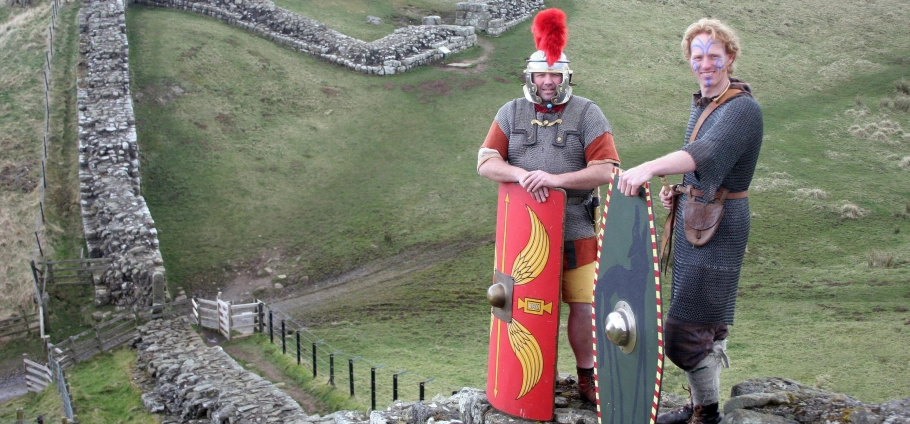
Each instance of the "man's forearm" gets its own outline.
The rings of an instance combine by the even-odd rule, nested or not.
[[[567,189],[584,190],[592,189],[609,183],[612,177],[612,171],[615,164],[609,163],[593,165],[581,170],[569,173],[558,175],[559,183],[559,188]]]
[[[486,160],[478,169],[478,173],[482,176],[497,182],[517,182],[521,174],[525,172],[523,169],[509,164],[500,158],[497,157]]]

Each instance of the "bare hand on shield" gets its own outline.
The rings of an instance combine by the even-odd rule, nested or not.
[[[618,179],[617,188],[625,195],[631,197],[638,196],[640,193],[640,188],[654,176],[643,164],[623,172]]]
[[[518,183],[530,193],[538,202],[542,203],[546,201],[549,196],[549,187],[558,187],[555,176],[544,171],[538,170],[530,171],[519,178]]]

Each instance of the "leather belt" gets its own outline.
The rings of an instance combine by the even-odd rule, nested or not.
[[[567,197],[566,200],[566,204],[569,205],[577,205],[590,203],[590,202],[593,198],[592,194],[587,196],[571,197]]]
[[[748,190],[739,192],[732,193],[734,192],[729,192],[726,197],[728,200],[744,198],[748,197]],[[696,197],[704,197],[702,191],[697,189],[692,188],[689,194]],[[721,193],[715,193],[715,200],[721,197]]]

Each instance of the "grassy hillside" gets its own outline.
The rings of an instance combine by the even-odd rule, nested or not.
[[[78,212],[78,182],[75,170],[76,145],[72,108],[75,97],[74,71],[76,50],[76,32],[75,19],[79,1],[62,5],[57,16],[50,80],[51,114],[49,124],[47,185],[44,210],[47,221],[41,224],[39,209],[45,110],[44,76],[45,54],[48,50],[48,27],[51,22],[51,1],[36,1],[28,8],[0,4],[0,268],[0,319],[21,307],[30,309],[35,295],[29,261],[39,255],[35,231],[40,236],[42,252],[48,256],[78,257],[78,248],[81,243],[81,225]]]
[[[32,254],[39,193],[37,189],[41,170],[41,140],[43,135],[44,113],[43,66],[50,6],[42,3],[28,10],[4,5],[0,6],[0,153],[0,246],[0,317],[5,317],[17,307],[26,306],[33,295],[29,263]]]
[[[306,325],[344,351],[459,385],[483,386],[488,318],[484,300],[492,248],[495,186],[474,172],[475,153],[499,105],[520,94],[517,76],[533,46],[527,22],[500,38],[489,39],[488,58],[470,74],[433,66],[388,78],[367,77],[296,53],[207,18],[174,11],[131,7],[128,18],[134,93],[143,163],[143,190],[158,226],[170,282],[208,293],[266,265],[287,274],[290,282],[318,281],[371,260],[432,243],[473,240],[477,248],[422,272],[299,313]],[[554,3],[569,14],[570,41],[567,51],[576,73],[577,93],[596,100],[610,120],[626,168],[672,150],[681,144],[689,94],[697,88],[679,51],[679,36],[690,22],[707,15],[726,20],[739,30],[744,47],[736,75],[752,83],[765,115],[765,141],[751,196],[754,220],[730,347],[734,367],[722,376],[725,389],[747,377],[786,376],[873,402],[910,395],[910,384],[899,377],[908,361],[910,290],[907,285],[910,152],[910,115],[895,82],[908,76],[910,6],[899,0],[882,0],[873,3],[769,0],[732,5],[716,1],[563,1]],[[665,389],[679,392],[681,374],[669,365]],[[336,2],[334,13],[357,10],[353,2]],[[564,343],[561,369],[571,370]]]

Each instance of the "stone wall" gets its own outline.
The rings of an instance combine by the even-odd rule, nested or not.
[[[498,36],[520,23],[532,17],[534,13],[544,7],[544,0],[490,0],[486,1],[460,2],[456,4],[456,25],[472,26],[492,36]]]
[[[328,28],[324,24],[278,7],[270,0],[132,0],[138,4],[171,8],[207,15],[305,53],[311,54],[330,62],[370,75],[390,75],[404,72],[443,58],[442,46],[452,53],[462,51],[476,44],[477,37],[472,26],[434,25],[409,26],[395,30],[392,34],[375,41],[367,42],[350,37]]]
[[[77,99],[79,134],[79,172],[82,218],[89,257],[107,257],[112,260],[101,276],[96,294],[96,304],[112,302],[122,306],[150,306],[153,301],[153,286],[163,287],[165,270],[158,246],[157,231],[145,201],[140,194],[139,153],[129,84],[128,47],[125,29],[124,2],[116,0],[85,0],[78,17],[80,58],[77,71]]]
[[[308,418],[305,412],[294,400],[271,383],[244,369],[219,347],[207,347],[197,333],[190,327],[188,319],[182,317],[174,320],[156,320],[140,327],[138,338],[132,343],[138,348],[137,367],[147,375],[138,381],[145,391],[141,399],[150,412],[164,415],[177,422],[209,422],[213,423],[258,422],[303,422]]]

